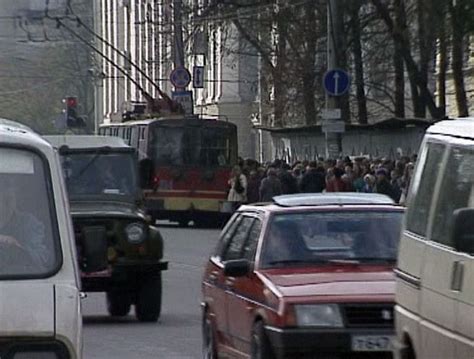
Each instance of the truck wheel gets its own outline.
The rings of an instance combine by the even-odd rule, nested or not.
[[[118,292],[107,292],[106,296],[107,298],[107,307],[108,311],[111,316],[119,316],[117,317],[126,316],[130,312],[131,304],[131,299],[129,294]]]
[[[139,288],[137,293],[136,306],[136,316],[139,321],[144,322],[156,322],[160,316],[161,310],[162,284],[161,277],[161,273],[155,276],[144,279],[141,284]]]

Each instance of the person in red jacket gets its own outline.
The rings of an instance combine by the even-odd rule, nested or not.
[[[344,171],[338,167],[334,167],[333,170],[333,178],[328,181],[326,188],[326,192],[346,192],[350,191],[350,189],[346,181],[343,180],[342,177],[344,175]]]

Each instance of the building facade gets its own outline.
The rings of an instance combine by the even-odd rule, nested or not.
[[[130,103],[144,101],[144,96],[137,84],[150,95],[155,98],[159,97],[157,89],[146,77],[150,78],[159,88],[170,96],[174,89],[169,80],[170,74],[175,66],[175,38],[173,16],[173,7],[178,1],[174,0],[96,0],[95,5],[95,21],[96,31],[104,41],[98,40],[96,45],[104,55],[99,58],[101,80],[96,89],[96,116],[106,122],[117,120],[121,116],[113,116],[125,111]],[[184,42],[185,66],[192,72],[193,66],[198,65],[205,67],[204,89],[192,89],[190,85],[187,90],[193,90],[196,114],[219,116],[238,125],[239,153],[242,157],[255,157],[255,139],[253,134],[251,117],[254,112],[257,93],[257,56],[243,55],[239,49],[242,45],[242,41],[234,29],[199,19],[200,11],[205,5],[202,0],[192,0],[182,3],[182,25]]]

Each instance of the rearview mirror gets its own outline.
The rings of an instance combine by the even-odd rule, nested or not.
[[[452,238],[454,247],[457,251],[469,254],[474,254],[474,208],[462,208],[457,210],[453,214],[453,229]]]
[[[225,262],[224,265],[224,274],[225,276],[236,277],[241,277],[246,275],[250,273],[251,269],[251,264],[248,260],[244,259],[240,259],[236,260],[230,260]]]

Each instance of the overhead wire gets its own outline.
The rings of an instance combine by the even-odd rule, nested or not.
[[[111,43],[91,29],[88,25],[84,23],[80,17],[75,13],[70,1],[68,3],[68,13],[66,18],[70,20],[70,14],[78,25],[86,30],[90,34],[99,40],[110,48],[119,55],[128,63],[153,86],[158,93],[163,99],[167,101],[170,106],[174,105],[173,104],[171,98],[167,94],[161,90],[160,86],[144,71],[119,49]],[[140,86],[136,87],[143,93],[146,98],[152,99],[152,96],[145,90]],[[98,54],[105,59],[107,59],[109,63],[115,63],[106,57],[106,55],[101,52]],[[46,3],[45,16],[50,19],[48,8]],[[118,71],[123,72],[120,66],[114,66],[116,68],[121,70]],[[132,77],[127,74],[126,75],[131,81]],[[137,81],[133,79],[133,83],[136,85]]]

